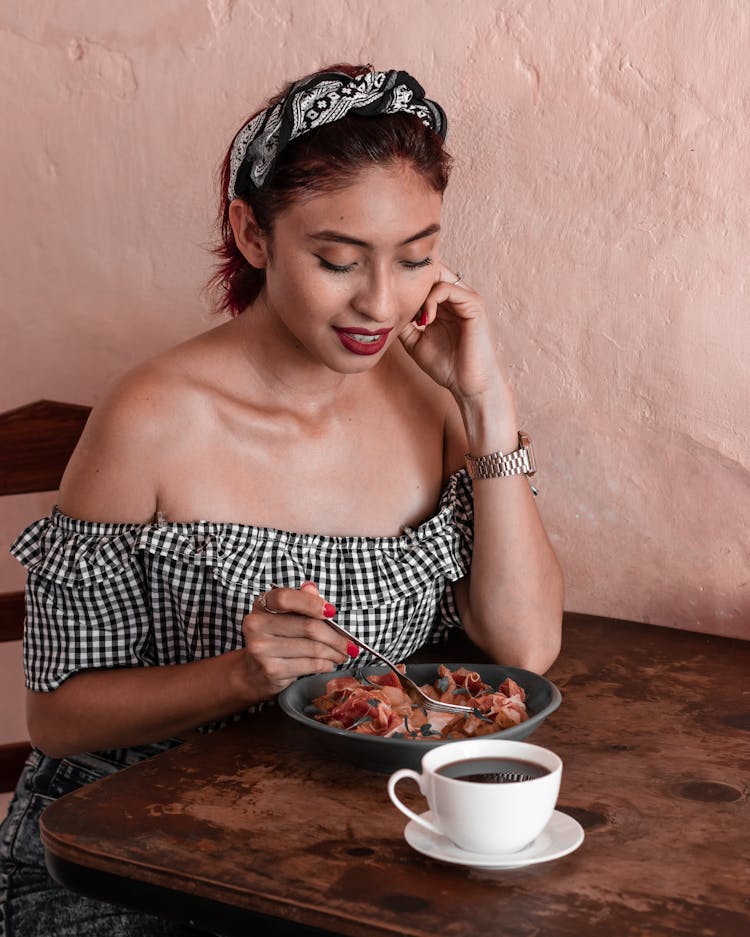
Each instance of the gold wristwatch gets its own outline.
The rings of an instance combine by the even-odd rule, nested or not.
[[[518,436],[519,449],[506,454],[499,451],[480,456],[473,456],[467,453],[465,457],[467,472],[472,479],[485,479],[518,475],[534,476],[537,468],[530,438],[523,431],[519,431]]]

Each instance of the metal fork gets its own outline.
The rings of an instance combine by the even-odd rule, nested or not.
[[[399,670],[396,664],[379,652],[367,645],[363,640],[352,634],[330,617],[324,620],[336,631],[387,665],[396,675],[403,688],[411,699],[429,709],[435,711],[459,713],[465,715],[475,712],[475,707],[448,703],[434,699],[425,693],[414,681]]]
[[[401,672],[391,660],[367,644],[361,639],[351,633],[332,618],[323,619],[337,632],[385,664],[394,672],[406,693],[413,700],[426,708],[436,711],[458,713],[466,715],[475,712],[475,707],[458,704],[452,704],[431,698],[410,678]],[[274,583],[271,583],[272,588],[285,588]]]

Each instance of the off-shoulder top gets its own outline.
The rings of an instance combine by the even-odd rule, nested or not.
[[[222,654],[242,646],[241,624],[256,598],[274,583],[298,588],[304,580],[316,581],[322,594],[337,607],[337,620],[372,646],[398,661],[461,623],[449,585],[469,572],[473,540],[472,483],[463,469],[451,476],[442,492],[436,515],[395,537],[344,537],[304,534],[239,524],[206,522],[174,523],[159,518],[150,525],[88,522],[71,518],[57,509],[25,530],[10,549],[27,570],[24,658],[27,686],[34,691],[52,691],[74,673],[87,669],[178,664]],[[369,663],[363,652],[357,662]]]

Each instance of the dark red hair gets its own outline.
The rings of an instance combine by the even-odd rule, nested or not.
[[[438,135],[410,113],[397,113],[366,117],[351,115],[312,130],[290,143],[278,157],[268,180],[262,189],[244,193],[239,197],[251,207],[259,228],[270,237],[274,220],[283,209],[305,196],[338,189],[349,184],[359,172],[374,165],[389,165],[402,161],[408,163],[438,192],[444,192],[449,178],[451,159]],[[237,247],[229,219],[230,146],[218,173],[220,203],[217,220],[218,242],[213,251],[219,259],[216,271],[207,285],[215,297],[214,310],[237,316],[258,296],[265,282],[265,272],[250,265]],[[367,73],[372,67],[338,64],[320,70],[319,74],[327,72],[343,72],[353,78]],[[266,104],[264,109],[282,101],[292,87],[292,82]]]

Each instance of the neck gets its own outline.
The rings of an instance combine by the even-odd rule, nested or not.
[[[238,341],[255,383],[262,388],[278,407],[317,420],[325,413],[338,407],[342,397],[350,395],[352,380],[361,383],[362,375],[350,375],[337,373],[313,358],[268,308],[262,297],[230,324],[236,329]]]

